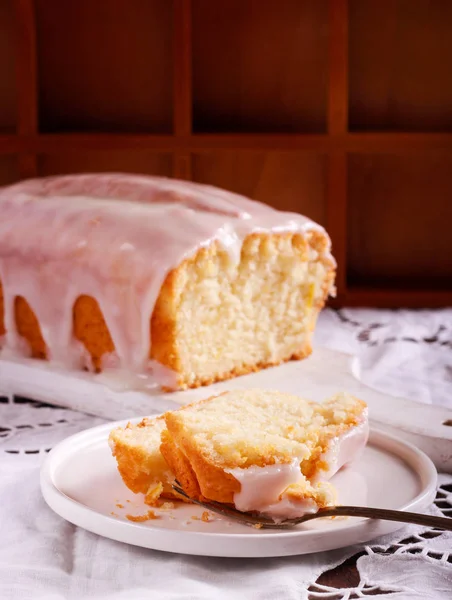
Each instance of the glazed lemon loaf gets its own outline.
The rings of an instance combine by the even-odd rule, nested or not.
[[[237,195],[207,186],[161,178],[115,174],[99,174],[48,178],[23,182],[0,190],[0,343],[3,355],[12,358],[28,356],[72,368],[110,372],[127,387],[154,386],[175,389],[200,386],[310,354],[311,338],[318,313],[334,287],[335,264],[330,252],[330,241],[324,229],[301,215],[282,212]]]
[[[319,404],[291,395],[267,391],[248,390],[228,392],[165,414],[167,429],[162,432],[162,453],[185,492],[194,499],[205,499],[233,505],[241,511],[256,511],[277,519],[298,516],[335,503],[335,489],[327,480],[342,466],[352,460],[365,445],[368,433],[367,410],[364,402],[346,394],[341,394]]]

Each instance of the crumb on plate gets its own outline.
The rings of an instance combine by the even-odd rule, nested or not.
[[[135,515],[126,515],[127,519],[133,522],[143,522],[159,518],[155,513],[153,510],[149,510],[146,514],[134,516]]]

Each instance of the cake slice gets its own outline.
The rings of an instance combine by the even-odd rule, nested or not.
[[[145,494],[145,502],[151,505],[155,504],[161,496],[167,498],[173,498],[172,485],[174,477],[160,451],[161,434],[165,427],[165,421],[163,417],[146,418],[137,424],[129,424],[125,427],[116,428],[110,433],[109,444],[113,455],[116,459],[119,472],[128,488],[134,492]]]
[[[340,394],[319,404],[292,395],[271,391],[246,390],[228,392],[165,414],[166,430],[162,431],[161,452],[184,490],[192,498],[234,505],[238,510],[258,512],[276,519],[294,517],[336,503],[335,487],[326,481],[342,466],[355,458],[367,441],[368,430],[366,406],[364,402],[346,394]]]

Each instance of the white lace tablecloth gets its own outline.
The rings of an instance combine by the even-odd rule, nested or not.
[[[47,451],[64,438],[83,429],[102,423],[102,419],[16,397],[0,399],[0,599],[5,600],[159,599],[270,600],[320,599],[343,600],[372,596],[379,599],[452,599],[452,534],[413,526],[374,541],[367,546],[356,546],[315,555],[270,559],[219,559],[166,554],[129,546],[98,537],[66,522],[52,512],[43,501],[39,487],[39,467]],[[452,310],[417,311],[343,310],[323,312],[316,334],[316,344],[355,353],[359,358],[361,378],[375,388],[419,401],[452,407]],[[440,475],[438,493],[432,512],[452,517],[452,476]],[[348,572],[346,584],[340,574]]]

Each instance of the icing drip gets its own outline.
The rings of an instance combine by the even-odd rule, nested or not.
[[[22,295],[31,306],[38,320],[51,362],[70,368],[79,368],[83,361],[83,350],[73,338],[72,325],[73,306],[79,296],[88,294],[97,300],[115,346],[113,367],[141,378],[149,377],[150,367],[149,323],[162,285],[168,273],[200,248],[216,240],[238,261],[244,236],[256,231],[292,231],[304,234],[311,230],[325,230],[302,215],[281,212],[243,197],[213,187],[161,178],[114,174],[97,174],[56,177],[26,181],[0,190],[0,280],[3,286],[5,329],[3,353],[20,358],[26,355],[23,339],[17,334],[14,315],[14,299]],[[169,375],[154,367],[151,378],[163,381]],[[328,247],[324,254],[333,261]]]
[[[259,512],[277,520],[283,518],[294,518],[303,514],[317,512],[317,506],[315,501],[309,498],[296,501],[291,500],[284,495],[286,488],[293,484],[301,483],[304,479],[300,470],[300,460],[296,458],[290,463],[266,465],[262,467],[252,466],[245,468],[225,469],[225,471],[233,475],[241,484],[241,491],[234,494],[234,504],[237,509],[243,512]]]
[[[266,465],[262,467],[252,466],[245,468],[225,469],[225,471],[233,475],[241,485],[240,491],[234,494],[234,504],[237,509],[244,512],[256,511],[272,517],[276,520],[284,518],[294,518],[319,510],[314,498],[295,499],[289,498],[283,493],[289,486],[301,483],[304,479],[300,469],[300,459],[294,459],[291,463]],[[317,472],[314,477],[310,478],[310,484],[315,485],[322,481],[327,481],[337,473],[340,469],[358,458],[367,443],[369,432],[368,415],[367,408],[363,413],[361,422],[355,426],[350,427],[346,433],[335,437],[330,442],[328,451],[320,457],[320,463],[326,463],[328,469]],[[332,505],[334,501],[333,490],[323,487],[323,493],[329,493]]]
[[[358,457],[363,451],[368,439],[369,435],[368,410],[366,409],[363,414],[362,421],[357,425],[351,428],[343,434],[334,438],[331,442],[327,451],[321,456],[320,461],[327,466],[327,470],[321,470],[316,474],[315,481],[322,480],[327,480],[334,476],[342,467],[347,465]]]

